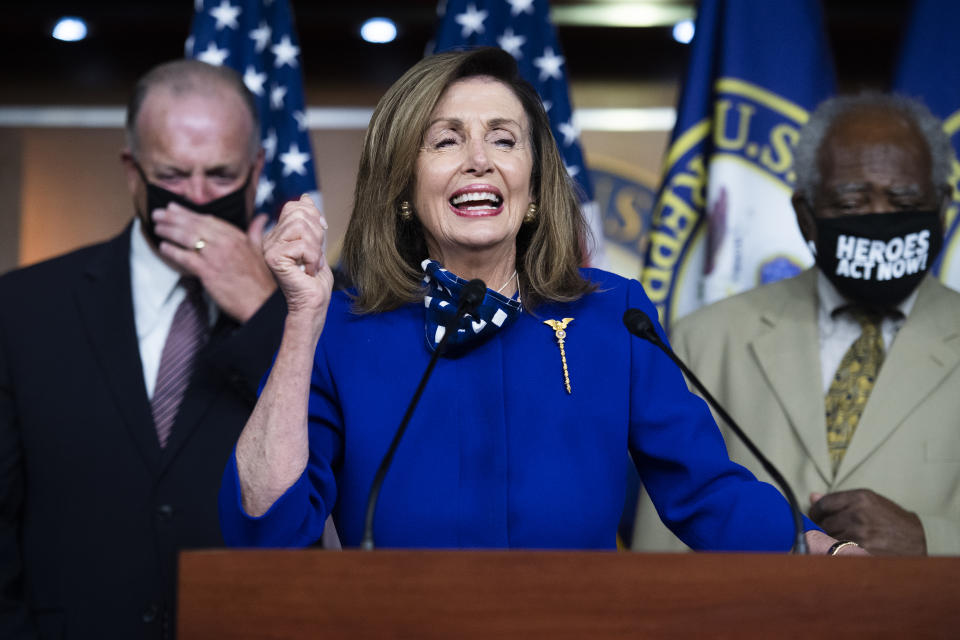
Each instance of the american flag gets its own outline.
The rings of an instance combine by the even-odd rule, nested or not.
[[[256,206],[258,211],[265,211],[275,218],[284,203],[308,192],[319,202],[319,195],[308,131],[299,55],[300,51],[288,0],[194,0],[195,11],[190,35],[186,43],[186,55],[214,65],[227,65],[242,74],[244,82],[257,99],[261,121],[261,133],[266,162],[257,187]]]
[[[593,233],[593,246],[588,248],[592,266],[604,266],[602,225],[579,139],[579,132],[574,122],[565,69],[565,60],[549,15],[549,0],[441,0],[438,8],[439,24],[431,51],[438,52],[475,46],[495,46],[507,51],[516,59],[522,75],[538,91],[550,119],[552,130],[568,172],[578,186],[583,209]]]

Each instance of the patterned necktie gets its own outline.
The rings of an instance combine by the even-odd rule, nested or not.
[[[202,285],[197,278],[182,277],[179,283],[187,290],[187,295],[177,308],[162,353],[151,408],[161,448],[165,447],[191,375],[196,354],[206,340],[209,329],[207,304],[203,296]]]
[[[882,316],[852,307],[841,312],[850,313],[861,326],[861,334],[853,343],[842,358],[825,398],[828,448],[834,475],[848,447],[878,375],[884,356],[884,344],[880,326]]]

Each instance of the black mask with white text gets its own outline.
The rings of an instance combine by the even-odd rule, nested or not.
[[[849,215],[831,218],[814,218],[817,230],[816,261],[819,268],[843,296],[850,301],[878,310],[894,308],[916,288],[936,259],[942,247],[943,233],[939,211],[904,212]]]
[[[203,204],[198,204],[187,198],[150,182],[138,164],[134,163],[146,187],[146,197],[147,215],[140,215],[147,236],[155,246],[159,247],[161,239],[155,232],[155,224],[152,217],[152,211],[165,208],[172,202],[180,205],[195,213],[208,214],[225,221],[245,231],[249,223],[246,200],[246,193],[252,177],[252,168],[243,184],[237,189],[221,197]]]

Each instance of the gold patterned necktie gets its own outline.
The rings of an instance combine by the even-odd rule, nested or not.
[[[876,381],[884,356],[884,344],[880,326],[882,316],[853,307],[840,311],[851,314],[861,326],[861,334],[853,343],[844,355],[832,380],[825,399],[828,449],[835,474],[857,427],[861,415]]]

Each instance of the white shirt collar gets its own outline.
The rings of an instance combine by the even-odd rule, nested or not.
[[[817,271],[817,290],[820,308],[826,313],[827,317],[833,317],[833,313],[842,307],[850,304],[848,300],[841,294],[825,275],[819,268]],[[918,294],[919,285],[905,298],[895,307],[902,313],[904,319],[908,316],[914,305]]]
[[[138,321],[138,332],[142,335],[150,331],[161,307],[170,299],[177,287],[181,275],[161,259],[149,244],[143,233],[140,219],[135,217],[131,233],[130,258],[131,268],[132,290],[135,307],[143,314],[138,316],[143,320],[142,326]]]

